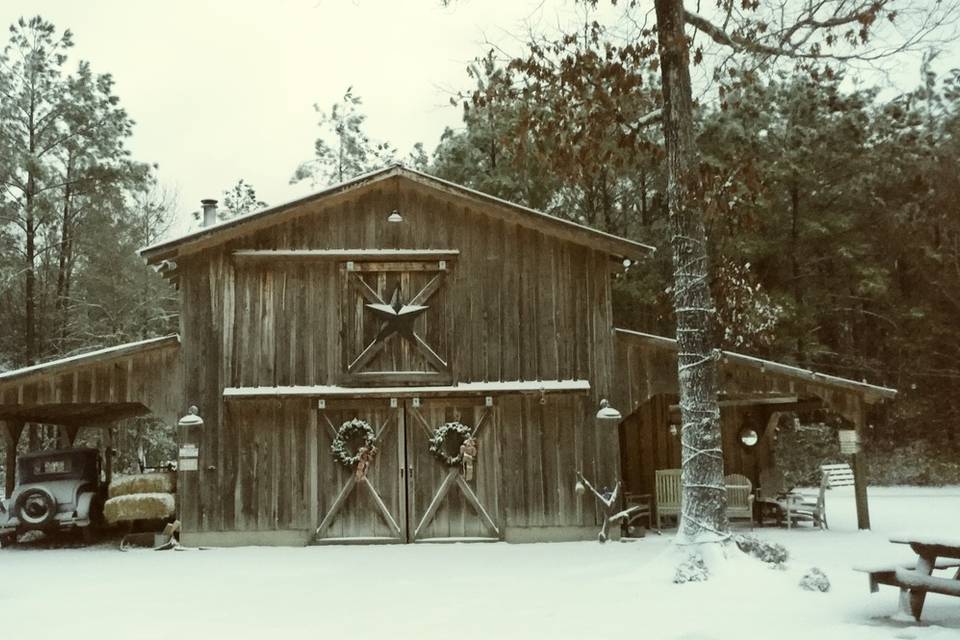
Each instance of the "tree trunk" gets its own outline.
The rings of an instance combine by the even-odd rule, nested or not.
[[[793,297],[798,311],[802,309],[804,301],[799,252],[799,230],[800,202],[799,188],[796,175],[794,176],[790,186],[791,212],[791,241],[790,245],[793,288]],[[804,364],[806,362],[805,353],[804,327],[801,326],[797,336],[795,357],[798,363]]]
[[[59,341],[58,350],[64,350],[67,336],[69,288],[72,249],[71,192],[70,182],[71,178],[70,163],[68,162],[64,193],[57,275],[55,308],[57,320],[59,324]]]
[[[678,537],[684,543],[719,542],[728,537],[722,444],[717,396],[717,366],[713,335],[715,311],[709,286],[708,250],[704,216],[700,208],[702,188],[698,167],[698,156],[694,134],[688,42],[684,30],[683,0],[655,0],[663,97],[663,128],[667,159],[667,198],[671,229],[674,271],[674,307],[677,320],[678,363],[682,434],[682,509]]]
[[[28,176],[25,198],[25,253],[24,276],[24,312],[25,328],[24,361],[27,366],[35,364],[37,356],[36,325],[35,263],[36,259],[36,220],[34,214],[34,178],[32,174]]]

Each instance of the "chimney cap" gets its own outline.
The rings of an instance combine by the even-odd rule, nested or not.
[[[213,206],[217,205],[218,201],[217,199],[207,198],[203,198],[205,199],[201,199],[201,204],[205,206]]]

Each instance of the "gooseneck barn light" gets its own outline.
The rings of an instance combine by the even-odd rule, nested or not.
[[[608,400],[602,399],[600,403],[600,407],[596,415],[596,419],[599,421],[607,422],[618,421],[622,420],[622,415],[619,410],[611,406]]]
[[[203,419],[198,414],[198,409],[195,405],[188,408],[188,413],[178,421],[178,426],[182,428],[189,427],[198,427],[203,425],[204,423]]]

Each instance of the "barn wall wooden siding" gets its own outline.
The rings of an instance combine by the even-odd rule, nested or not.
[[[534,398],[498,397],[495,429],[502,480],[497,503],[506,526],[575,526],[596,523],[594,504],[572,493],[576,467],[603,484],[612,484],[620,472],[617,429],[597,430],[593,418],[599,400],[613,391],[614,356],[609,254],[486,215],[458,199],[400,180],[386,181],[354,198],[327,207],[322,200],[305,205],[301,216],[178,260],[185,403],[197,405],[207,424],[202,434],[199,493],[181,501],[185,530],[208,531],[303,529],[314,525],[303,484],[310,462],[304,459],[317,437],[315,398],[223,402],[224,387],[338,384],[343,367],[343,263],[335,261],[241,260],[233,252],[245,250],[320,249],[447,249],[460,252],[449,266],[442,313],[453,382],[586,378],[593,388],[588,396]],[[327,451],[318,451],[319,466],[336,465]],[[395,208],[403,214],[403,223],[388,223],[385,218]],[[418,331],[434,319],[421,318]]]

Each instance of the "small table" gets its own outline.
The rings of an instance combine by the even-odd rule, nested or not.
[[[960,558],[960,538],[946,538],[930,536],[899,535],[890,538],[891,543],[908,544],[918,556],[914,568],[900,567],[895,569],[895,581],[900,590],[899,612],[904,615],[910,615],[919,620],[927,592],[931,592],[960,597],[960,569],[952,579],[931,576],[934,569],[948,566],[953,567]]]

